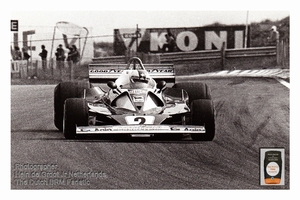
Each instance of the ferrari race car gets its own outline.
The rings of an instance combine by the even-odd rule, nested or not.
[[[61,82],[55,87],[54,94],[54,122],[56,127],[63,132],[66,139],[74,139],[81,135],[104,134],[125,134],[132,137],[151,137],[157,134],[189,134],[193,140],[213,140],[215,133],[214,107],[209,87],[205,83],[195,82],[187,82],[175,83],[170,88],[165,80],[155,81],[162,78],[175,78],[174,69],[161,70],[163,66],[151,64],[148,70],[139,58],[134,57],[129,60],[128,64],[115,66],[111,65],[105,69],[98,65],[90,64],[89,69],[89,82]],[[107,83],[107,91],[101,88],[101,80],[105,79]],[[108,80],[114,77],[116,78],[114,81]]]

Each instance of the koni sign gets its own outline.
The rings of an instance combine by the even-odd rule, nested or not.
[[[155,53],[170,52],[170,49],[174,52],[178,52],[182,51],[187,52],[192,51],[205,50],[220,49],[225,41],[226,49],[243,48],[245,45],[245,41],[246,33],[245,35],[246,26],[239,25],[237,26],[213,26],[201,27],[179,28],[159,28],[139,29],[137,34],[137,29],[114,29],[114,51],[116,55],[124,55],[126,50],[130,50],[147,53]],[[170,35],[174,40],[175,48],[167,48]],[[250,43],[250,37],[247,33],[247,47]],[[132,37],[128,37],[129,34]],[[137,41],[138,45],[135,45]],[[248,33],[250,32],[248,28]]]

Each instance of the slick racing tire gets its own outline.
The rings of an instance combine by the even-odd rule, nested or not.
[[[194,100],[191,104],[191,124],[194,125],[204,125],[206,130],[206,134],[191,134],[191,138],[194,140],[199,141],[212,141],[215,135],[215,129],[214,108],[212,100],[206,99],[197,99],[199,100]]]
[[[75,139],[76,137],[76,126],[88,126],[88,117],[89,119],[88,112],[88,107],[85,99],[79,98],[70,98],[65,101],[64,110],[63,125],[63,129],[64,137],[67,139]]]
[[[173,88],[180,88],[184,90],[188,93],[189,97],[189,101],[190,103],[195,100],[198,99],[211,99],[211,91],[207,84],[206,83],[186,82],[181,82],[183,83],[178,83],[174,84]]]
[[[57,85],[54,90],[54,123],[57,128],[61,131],[63,130],[63,121],[64,107],[64,103],[66,99],[71,98],[78,98],[83,97],[83,93],[84,89],[88,89],[89,87],[89,83],[87,82],[62,82]]]

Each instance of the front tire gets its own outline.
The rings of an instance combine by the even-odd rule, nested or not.
[[[63,128],[64,137],[67,139],[75,139],[76,137],[76,126],[88,126],[88,117],[89,119],[88,112],[88,107],[85,99],[77,98],[70,98],[65,101],[64,109]]]
[[[200,99],[192,101],[191,106],[191,124],[194,125],[204,125],[206,132],[205,134],[191,134],[191,138],[194,140],[199,141],[211,141],[214,139],[215,133],[215,125],[214,112],[214,108],[212,100],[206,99]]]
[[[57,85],[54,90],[54,123],[57,128],[61,131],[63,130],[63,124],[64,106],[65,100],[69,98],[79,98],[83,96],[83,93],[84,89],[88,89],[89,87],[89,83],[87,82],[62,82]]]
[[[206,83],[196,82],[180,82],[182,83],[178,83],[174,84],[173,88],[180,88],[184,90],[188,93],[189,97],[189,101],[190,103],[195,100],[198,99],[211,99],[211,91],[209,87]]]

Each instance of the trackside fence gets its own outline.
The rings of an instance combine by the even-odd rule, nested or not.
[[[11,78],[14,79],[18,78],[21,79],[32,79],[51,80],[55,80],[64,81],[78,79],[87,77],[88,73],[86,69],[82,66],[78,64],[75,64],[71,62],[50,60],[44,61],[39,60],[33,61],[21,60],[16,61],[11,61]]]
[[[174,64],[176,75],[185,75],[201,73],[205,73],[224,70],[237,70],[260,69],[269,69],[280,68],[289,69],[289,40],[282,40],[276,46],[239,49],[226,49],[224,42],[222,50],[211,50],[187,52],[164,53],[152,54],[137,53],[132,52],[128,55],[124,56],[117,56],[93,58],[91,64],[125,64],[131,56],[139,56],[145,64]],[[64,62],[51,59],[43,63],[41,60],[31,61],[21,60],[19,61],[11,61],[11,78],[28,79],[34,79],[57,80],[64,81],[69,80],[84,79],[88,78],[88,63],[82,64],[76,64],[66,61]]]
[[[283,68],[289,68],[290,60],[290,53],[289,40],[287,39],[286,39],[279,41],[279,43],[277,45],[277,65],[282,67]]]

